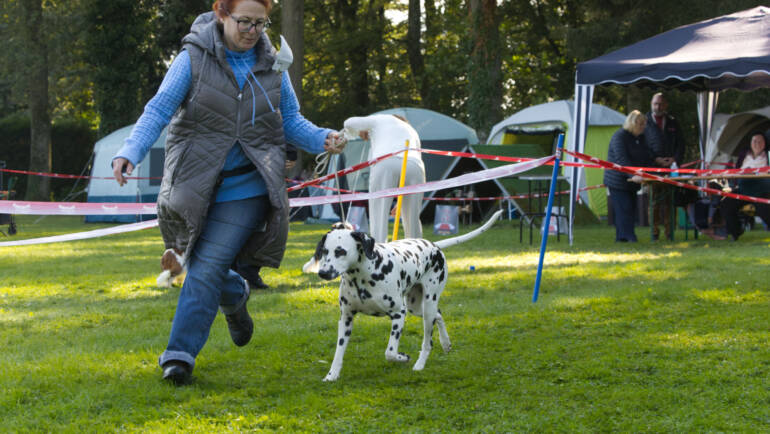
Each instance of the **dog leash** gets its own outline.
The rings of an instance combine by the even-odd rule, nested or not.
[[[331,156],[328,152],[324,151],[316,156],[315,160],[316,164],[313,174],[313,178],[319,178],[326,170],[330,162]],[[341,186],[338,175],[339,167],[337,167],[334,175],[338,198],[341,217],[341,221],[347,221],[345,214],[341,193]],[[337,143],[335,139],[335,149]],[[339,158],[338,161],[338,166],[339,164]]]

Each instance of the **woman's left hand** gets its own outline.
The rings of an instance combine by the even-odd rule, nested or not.
[[[341,153],[344,149],[347,142],[347,138],[343,135],[337,132],[332,131],[328,134],[325,141],[324,146],[325,151],[333,154],[337,154]]]

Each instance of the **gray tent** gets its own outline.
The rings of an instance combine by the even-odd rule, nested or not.
[[[715,114],[711,131],[706,144],[705,153],[705,161],[709,163],[729,161],[741,149],[748,146],[750,142],[750,135],[756,131],[764,132],[770,129],[770,105],[759,109],[733,114]]]

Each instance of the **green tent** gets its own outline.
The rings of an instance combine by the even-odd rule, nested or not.
[[[561,100],[526,108],[514,114],[492,127],[486,144],[510,147],[505,153],[525,157],[540,157],[553,154],[559,133],[566,132],[565,147],[569,140],[574,109],[573,101]],[[625,115],[601,105],[592,103],[585,148],[585,153],[606,160],[610,138],[615,131],[622,126]],[[607,204],[606,189],[600,188],[581,192],[581,199],[597,217],[607,215]],[[582,187],[602,184],[603,169],[586,169],[585,183]],[[561,171],[563,175],[569,177],[571,171]]]

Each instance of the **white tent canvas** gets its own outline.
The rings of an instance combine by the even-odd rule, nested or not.
[[[91,170],[91,178],[87,190],[87,201],[99,203],[105,202],[116,203],[139,203],[156,202],[163,172],[166,132],[165,128],[153,145],[146,157],[133,171],[132,176],[144,179],[130,179],[121,188],[113,178],[111,163],[113,158],[133,129],[133,125],[129,125],[113,132],[96,142],[94,146],[93,164]],[[91,215],[86,217],[86,222],[135,222],[153,219],[155,215]]]
[[[749,144],[751,134],[756,131],[766,132],[770,127],[770,106],[739,113],[727,114],[719,113],[714,116],[712,127],[706,144],[705,155],[705,161],[709,163],[719,162],[723,163],[729,161],[741,149]],[[724,167],[714,167],[719,169]]]
[[[570,136],[573,130],[574,102],[570,100],[561,100],[525,108],[493,126],[486,144],[506,144],[506,133],[513,130],[519,130],[531,133],[536,132],[545,132],[560,130],[565,132],[565,144],[569,142]],[[592,104],[591,107],[585,148],[585,152],[596,157],[605,159],[607,155],[608,144],[613,133],[622,126],[626,116],[614,110],[599,104]],[[597,216],[606,215],[607,211],[606,193],[604,189],[597,189],[581,193],[581,198]],[[586,171],[587,176],[580,179],[579,188],[601,184],[603,173],[601,169],[591,169]],[[571,184],[571,171],[563,171]]]

